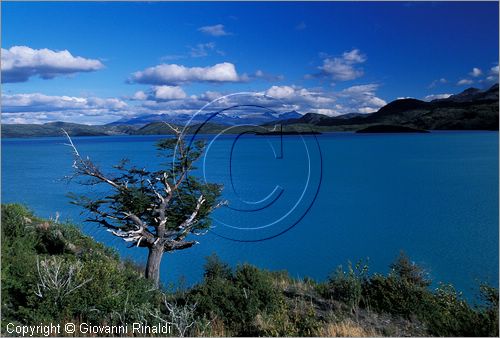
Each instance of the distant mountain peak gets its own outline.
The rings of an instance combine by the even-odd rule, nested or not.
[[[460,93],[455,95],[456,96],[464,96],[473,95],[481,91],[480,89],[473,87],[472,87],[465,90]]]
[[[465,90],[460,93],[451,96],[445,99],[433,100],[436,102],[454,102],[458,103],[463,102],[468,102],[486,100],[498,100],[498,92],[499,88],[497,83],[492,86],[488,89],[483,91],[477,88],[472,87]]]
[[[167,122],[182,125],[202,123],[210,119],[210,121],[216,123],[224,125],[255,124],[262,124],[303,117],[301,116],[303,115],[295,111],[276,113],[266,111],[262,112],[238,114],[226,112],[213,116],[213,113],[204,113],[195,115],[187,114],[145,114],[130,118],[123,118],[107,125],[127,125],[142,126],[156,122]]]

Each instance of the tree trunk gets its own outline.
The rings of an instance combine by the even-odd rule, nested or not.
[[[149,249],[148,258],[146,268],[146,278],[152,280],[157,288],[159,285],[159,281],[160,265],[164,250],[163,246],[154,246]]]

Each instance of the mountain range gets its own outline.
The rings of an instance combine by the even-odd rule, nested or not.
[[[262,126],[270,130],[277,124],[282,124],[284,132],[297,131],[315,131],[319,132],[338,131],[356,131],[376,126],[385,126],[380,130],[395,130],[386,126],[397,126],[406,131],[414,129],[423,130],[499,130],[499,86],[496,84],[484,91],[474,88],[470,88],[458,94],[442,99],[433,100],[429,102],[410,98],[394,100],[372,114],[348,114],[334,117],[311,113],[303,115],[295,111],[284,113],[269,113],[232,115],[228,114],[218,114],[203,125],[202,133],[216,133],[233,126],[249,124]],[[200,125],[211,117],[211,112],[198,115],[191,120],[192,115],[184,114],[175,115],[167,114],[144,115],[131,118],[125,118],[107,125],[88,125],[60,122],[52,122],[44,124],[2,124],[2,137],[61,136],[62,127],[72,136],[130,135],[171,134],[171,130],[163,121],[182,126],[190,123],[188,132],[194,132]],[[233,133],[249,130],[262,132],[262,127],[256,128],[242,126],[231,128]]]
[[[107,125],[113,126],[120,125],[131,125],[141,127],[150,123],[161,122],[167,122],[178,125],[184,126],[190,124],[196,124],[203,123],[209,120],[212,123],[230,126],[246,124],[257,124],[257,125],[297,118],[299,118],[303,115],[295,111],[280,113],[272,113],[267,111],[265,112],[254,112],[247,114],[239,114],[221,113],[217,114],[211,113],[204,113],[195,115],[187,114],[147,114],[131,118],[123,118]]]
[[[288,125],[311,125],[319,127],[327,127],[338,130],[357,130],[365,126],[380,124],[389,125],[395,125],[427,130],[498,130],[499,124],[499,86],[496,84],[484,91],[474,88],[470,88],[460,93],[444,99],[438,99],[428,102],[410,98],[400,99],[393,101],[371,114],[357,115],[347,119],[343,116],[333,117],[317,114],[307,114],[297,119],[291,119],[280,123]]]

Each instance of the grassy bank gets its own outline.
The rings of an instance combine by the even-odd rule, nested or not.
[[[154,289],[149,281],[143,278],[143,269],[130,262],[121,261],[115,251],[82,234],[76,226],[39,219],[21,205],[2,205],[2,332],[5,336],[7,324],[74,323],[91,323],[95,325],[124,325],[128,323],[141,322],[154,325],[169,321],[173,323],[173,334],[216,336],[234,335],[301,336],[429,335],[444,336],[498,336],[498,290],[485,285],[478,291],[483,299],[476,305],[468,304],[451,285],[441,285],[436,289],[432,289],[424,271],[402,254],[395,260],[388,275],[368,274],[368,267],[361,263],[336,269],[326,282],[319,283],[309,279],[298,280],[289,277],[286,272],[269,272],[244,263],[233,269],[213,255],[207,259],[203,281],[189,289]]]

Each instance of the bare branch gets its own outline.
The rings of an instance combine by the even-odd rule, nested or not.
[[[71,293],[91,281],[93,279],[88,279],[81,282],[75,280],[82,268],[82,263],[78,261],[74,263],[64,264],[63,260],[55,256],[51,259],[46,259],[40,260],[37,256],[37,269],[39,280],[35,294],[41,298],[52,296],[55,302],[61,301]]]
[[[199,198],[198,198],[196,206],[191,215],[182,223],[178,226],[178,230],[180,231],[176,239],[179,240],[183,240],[191,230],[193,225],[195,225],[197,221],[196,218],[197,217],[201,207],[204,204],[205,200],[201,194]]]
[[[62,129],[65,134],[67,138],[69,143],[65,144],[71,147],[73,151],[75,158],[73,166],[77,171],[77,173],[93,177],[112,186],[117,189],[126,189],[126,187],[104,176],[93,164],[88,157],[84,160],[77,149],[68,133],[63,129]]]
[[[164,318],[160,315],[161,311],[156,310],[156,313],[150,312],[150,315],[156,318],[165,323],[171,323],[177,330],[180,337],[185,337],[189,330],[196,322],[195,316],[195,312],[197,307],[197,303],[192,304],[179,305],[175,302],[170,303],[167,299],[166,295],[163,295],[163,299],[165,307],[168,313],[167,317],[170,321]]]
[[[166,122],[163,123],[165,124],[174,132],[178,139],[180,137],[182,133],[179,128],[175,127],[172,125]]]

